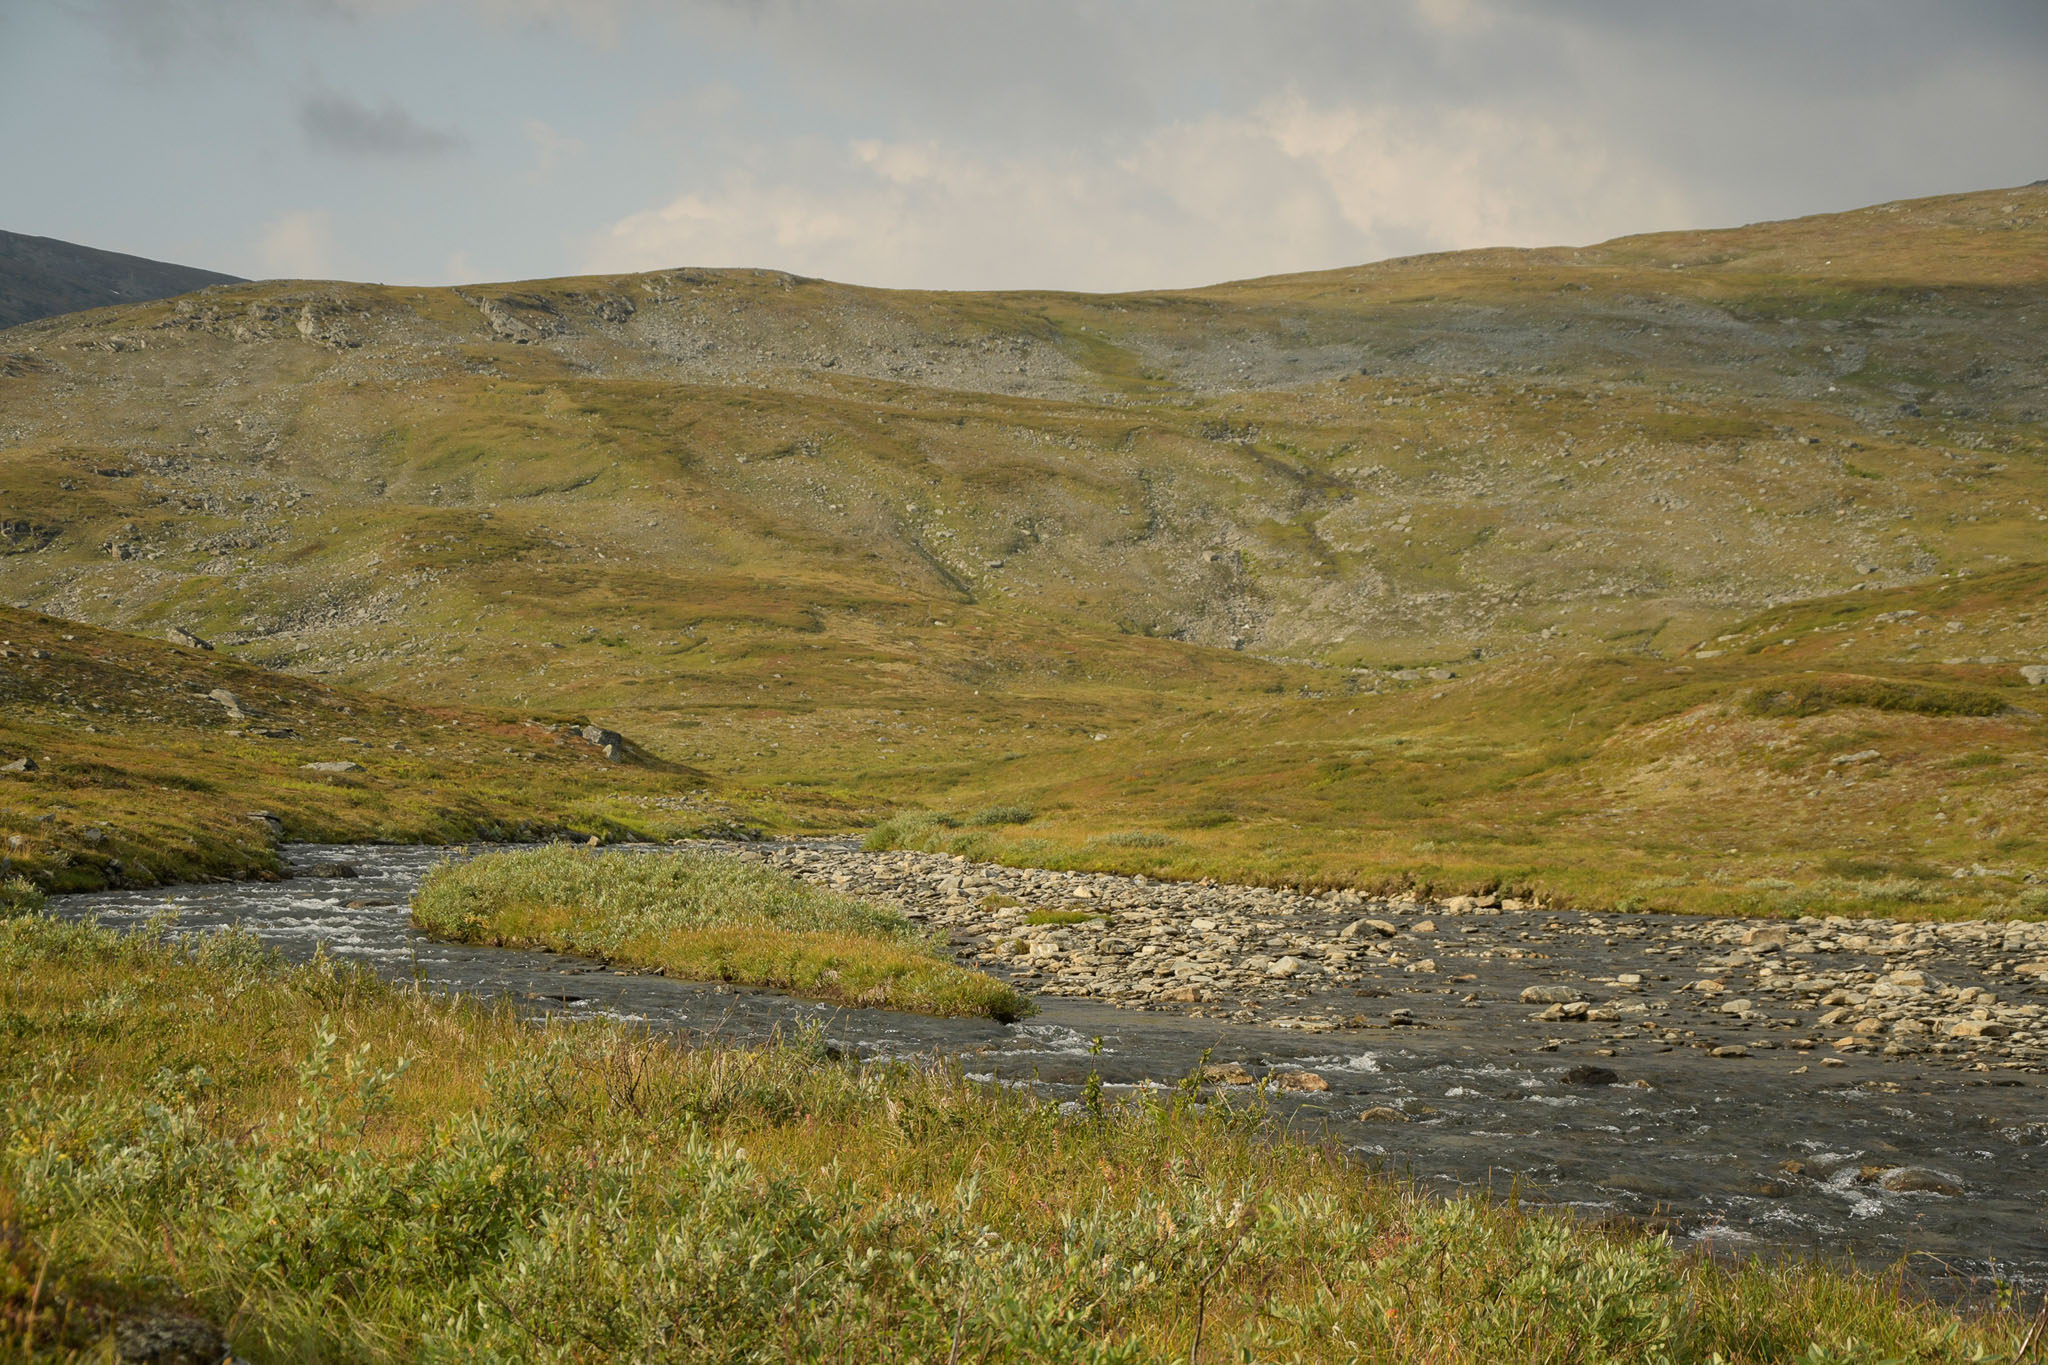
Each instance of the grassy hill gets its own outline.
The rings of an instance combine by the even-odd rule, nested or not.
[[[698,833],[732,833],[737,814],[687,766],[660,761],[628,741],[608,757],[574,716],[495,713],[442,705],[419,705],[271,671],[226,657],[10,609],[0,610],[0,852],[0,884],[18,875],[64,890],[212,878],[273,876],[283,869],[273,849],[277,840],[446,842],[544,837],[671,838]],[[762,807],[782,825],[862,819],[863,811],[803,809],[786,802]]]
[[[146,635],[195,630],[250,665],[426,704],[600,719],[766,823],[901,805],[964,818],[989,805],[1031,809],[1024,826],[896,825],[894,836],[1020,857],[1276,880],[1419,881],[1448,890],[1514,883],[1585,901],[1769,910],[1884,901],[1952,913],[2019,905],[2040,850],[2026,664],[2048,661],[2039,604],[2048,440],[2048,188],[1938,198],[1744,229],[1629,238],[1587,249],[1463,252],[1181,292],[1111,296],[878,292],[760,271],[690,271],[441,290],[316,283],[251,284],[0,331],[0,596],[23,608]]]

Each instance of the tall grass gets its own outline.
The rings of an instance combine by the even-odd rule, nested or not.
[[[234,936],[183,946],[24,916],[0,922],[0,973],[14,1046],[0,1053],[0,1351],[54,1358],[97,1352],[120,1324],[173,1311],[221,1325],[244,1360],[1225,1361],[1844,1362],[2011,1360],[2023,1323],[2009,1311],[1970,1316],[1906,1301],[1887,1280],[1791,1263],[1727,1266],[1681,1256],[1664,1239],[1461,1198],[1432,1200],[1318,1146],[1265,1134],[1258,1112],[1203,1106],[1193,1086],[1074,1114],[1019,1093],[967,1084],[951,1067],[835,1063],[805,1038],[762,1049],[682,1048],[610,1025],[550,1025],[396,990],[328,962],[287,969]]]
[[[986,1016],[1008,1021],[1032,1012],[1028,998],[990,977],[947,962],[921,932],[894,910],[811,887],[767,868],[706,854],[605,853],[556,845],[539,849],[497,853],[434,868],[414,900],[414,923],[439,938],[520,946],[540,946],[696,979],[768,986],[842,1004],[900,1009],[945,1016]]]

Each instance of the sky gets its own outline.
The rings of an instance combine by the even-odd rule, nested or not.
[[[1586,243],[1634,232],[1737,224],[2048,178],[2048,0],[278,0],[0,0],[0,227],[242,275],[442,284],[693,266],[757,266],[888,287],[1126,289],[1185,286],[1446,249]]]

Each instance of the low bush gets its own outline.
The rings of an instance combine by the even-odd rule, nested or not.
[[[24,877],[16,876],[0,881],[0,918],[32,914],[41,910],[45,903],[45,896],[41,889]]]
[[[1881,711],[1937,716],[1993,717],[2009,709],[2004,698],[1985,692],[1884,679],[1840,678],[1796,682],[1789,685],[1757,687],[1745,696],[1744,707],[1750,714],[1768,717],[1808,717],[1838,708],[1861,707]]]
[[[1027,824],[1035,818],[1035,812],[1027,808],[1013,805],[992,805],[973,812],[962,821],[966,825],[983,827]]]
[[[880,822],[865,837],[863,847],[871,852],[900,848],[923,848],[959,825],[951,816],[928,812],[904,812]]]

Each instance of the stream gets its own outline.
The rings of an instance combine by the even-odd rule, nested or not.
[[[57,897],[51,913],[131,929],[169,911],[183,934],[239,925],[292,960],[322,949],[390,978],[573,1018],[616,1019],[697,1039],[745,1044],[813,1025],[838,1049],[872,1059],[954,1055],[971,1078],[1029,1084],[1067,1101],[1098,1071],[1110,1096],[1180,1079],[1208,1057],[1273,1079],[1272,1108],[1296,1131],[1333,1140],[1365,1161],[1441,1190],[1485,1189],[1599,1218],[1645,1222],[1667,1229],[1677,1244],[1747,1255],[1792,1251],[1885,1266],[1907,1256],[1912,1278],[1938,1297],[1981,1298],[1999,1281],[2034,1290],[2048,1282],[2048,1079],[2036,1073],[1984,1075],[1861,1056],[1823,1067],[1791,1054],[1734,1065],[1690,1049],[1613,1058],[1595,1069],[1476,1016],[1465,1026],[1319,1034],[1041,995],[1038,1015],[1014,1025],[832,1007],[764,991],[638,975],[559,955],[435,942],[410,927],[406,902],[430,867],[465,850],[422,847],[292,845],[283,851],[294,867],[346,862],[358,876],[197,885]],[[1280,1089],[1289,1071],[1314,1072],[1327,1090]],[[1252,1092],[1233,1086],[1212,1092],[1238,1100]]]

